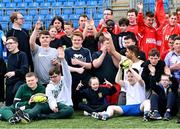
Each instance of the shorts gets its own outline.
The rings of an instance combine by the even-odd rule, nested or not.
[[[132,105],[123,105],[119,107],[121,107],[123,111],[123,115],[126,116],[138,116],[142,115],[142,111],[140,109],[140,105],[142,104],[134,104]]]

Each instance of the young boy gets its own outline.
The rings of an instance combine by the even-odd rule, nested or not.
[[[81,81],[76,89],[79,95],[80,93],[83,99],[83,102],[80,102],[78,105],[79,109],[85,110],[84,111],[84,115],[86,112],[90,115],[94,112],[99,112],[103,111],[107,109],[108,105],[106,98],[107,95],[111,95],[115,93],[116,92],[116,88],[109,82],[106,80],[105,79],[105,83],[110,86],[110,88],[104,87],[100,87],[99,80],[97,77],[91,77],[89,81],[89,86],[91,86],[87,88],[83,88],[83,83],[82,85]]]
[[[176,91],[175,87],[171,84],[170,80],[169,75],[162,74],[161,77],[160,83],[158,84],[156,84],[156,81],[154,76],[152,75],[150,79],[150,84],[152,88],[152,94],[150,100],[151,104],[151,108],[152,114],[150,116],[151,119],[153,119],[157,120],[162,119],[161,115],[165,116],[162,118],[165,120],[170,120],[171,118],[172,109],[175,101],[175,95]]]
[[[144,111],[144,120],[148,120],[147,119],[149,112],[150,108],[150,104],[149,100],[145,100],[145,84],[140,75],[139,75],[137,70],[130,67],[128,71],[127,72],[127,81],[120,80],[119,82],[120,86],[124,87],[126,90],[126,105],[123,106],[115,105],[108,106],[107,110],[105,112],[99,113],[93,113],[93,117],[98,118],[96,119],[106,120],[114,115],[114,113],[118,113],[119,115],[132,116],[136,116],[141,115]]]

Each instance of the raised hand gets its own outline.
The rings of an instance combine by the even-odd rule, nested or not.
[[[65,56],[64,49],[63,47],[60,47],[56,50],[58,50],[58,58],[60,59],[64,59]]]
[[[149,64],[148,67],[152,75],[155,75],[155,71],[156,71],[155,67],[151,64]]]
[[[82,80],[81,79],[77,87],[76,86],[76,90],[78,90],[83,86],[85,85],[82,84]]]
[[[137,5],[137,7],[140,9],[138,10],[143,10],[143,3],[142,2],[138,2]]]
[[[113,86],[112,83],[111,83],[105,79],[104,80],[104,84],[106,84],[112,86]]]
[[[75,71],[80,74],[81,74],[85,71],[84,66],[80,68],[76,68],[79,70]]]

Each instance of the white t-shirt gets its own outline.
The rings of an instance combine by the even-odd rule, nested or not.
[[[125,81],[125,85],[124,87],[126,91],[126,105],[138,104],[142,103],[145,99],[145,83],[144,85],[140,85],[140,83],[138,82],[133,85],[133,86],[128,83],[130,82]]]

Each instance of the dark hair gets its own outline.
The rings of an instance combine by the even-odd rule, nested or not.
[[[35,76],[37,79],[37,75],[33,72],[29,72],[24,76],[26,77],[30,77]]]
[[[148,56],[154,56],[152,57],[156,56],[160,57],[160,52],[156,49],[158,48],[154,48],[150,50],[148,54]]]
[[[72,21],[71,21],[64,22],[64,25],[71,25],[69,26],[73,27],[73,22]]]
[[[127,46],[127,49],[133,52],[137,58],[139,55],[139,48],[135,45],[129,45],[131,46]]]
[[[111,19],[109,19],[105,22],[107,26],[111,26],[110,25],[114,26],[115,24],[115,22]]]
[[[119,21],[119,26],[123,25],[124,23],[127,27],[129,24],[129,20],[126,18],[121,18]]]
[[[50,35],[48,31],[44,30],[43,30],[39,33],[39,37],[41,37],[41,35]]]
[[[137,17],[138,11],[134,8],[130,9],[126,12],[128,13],[126,14],[134,12]]]
[[[111,11],[111,15],[113,15],[113,10],[109,8],[106,8],[104,11],[106,10]]]
[[[60,65],[55,65],[57,66],[53,66],[49,71],[49,76],[53,76],[51,75],[56,74],[58,75],[62,73],[61,72]]]
[[[16,42],[18,43],[18,39],[15,37],[13,36],[11,36],[7,38],[6,41],[10,40],[11,39]]]
[[[176,40],[174,39],[179,35],[176,34],[172,34],[174,35],[170,35],[168,39]]]
[[[91,77],[88,82],[88,85],[91,86],[92,80],[97,79],[98,81],[100,80],[96,77]]]
[[[176,12],[177,14],[179,10],[180,12],[180,7],[177,7]]]
[[[149,11],[147,12],[146,13],[146,17],[150,17],[150,18],[154,17],[154,13]]]
[[[173,41],[180,40],[180,36],[176,36],[174,39],[175,40]]]
[[[130,34],[126,36],[125,36],[124,40],[126,40],[131,39],[134,43],[135,41],[135,44],[136,46],[138,42],[135,36],[135,35],[132,34],[134,33]]]
[[[139,72],[136,68],[132,68],[135,72],[139,74]],[[132,73],[129,69],[127,72],[128,74],[128,72]]]
[[[55,19],[56,20],[60,21],[62,25],[61,27],[64,31],[64,19],[63,18],[59,16],[55,16],[52,20],[49,26],[54,24]]]

